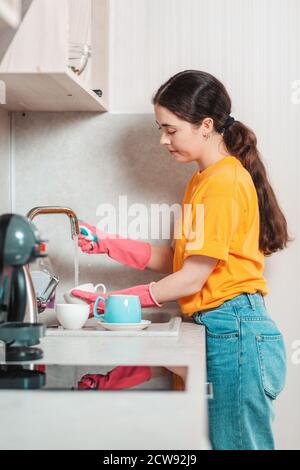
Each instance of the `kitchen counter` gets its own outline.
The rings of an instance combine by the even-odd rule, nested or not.
[[[117,391],[71,391],[46,390],[24,391],[0,391],[0,449],[7,449],[186,449],[205,449],[210,447],[207,437],[207,410],[205,348],[205,332],[204,328],[190,321],[183,321],[178,337],[74,337],[48,336],[42,339],[40,345],[44,352],[44,357],[35,364],[105,365],[113,367],[119,365],[188,366],[188,372],[185,391],[140,390],[136,389]]]

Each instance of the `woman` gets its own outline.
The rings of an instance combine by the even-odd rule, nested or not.
[[[188,183],[182,203],[183,222],[179,228],[174,248],[125,239],[118,236],[112,237],[86,224],[82,224],[83,235],[79,239],[80,248],[87,253],[106,253],[118,261],[139,269],[147,268],[169,274],[158,282],[137,286],[117,292],[140,295],[142,307],[161,305],[168,301],[178,300],[182,311],[200,325],[206,325],[208,381],[213,384],[213,399],[209,401],[209,416],[210,438],[214,449],[275,449],[271,425],[274,415],[272,403],[284,387],[286,371],[286,356],[282,335],[266,310],[264,298],[268,291],[264,275],[264,257],[284,248],[289,240],[286,221],[267,178],[266,171],[256,146],[257,141],[253,131],[231,116],[231,100],[223,84],[209,73],[187,70],[172,77],[158,89],[153,99],[157,124],[162,131],[161,142],[179,163],[197,162],[199,168]],[[83,378],[82,389],[87,379],[97,385],[97,376],[104,387],[110,381],[124,387],[149,379],[153,370],[149,368],[115,368],[108,376],[89,375]],[[96,296],[73,290],[73,294],[93,304]],[[93,243],[86,236],[90,230],[97,237]],[[182,370],[173,370],[180,375]]]

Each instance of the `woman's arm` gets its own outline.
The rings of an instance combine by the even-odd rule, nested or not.
[[[88,254],[106,254],[113,259],[123,264],[139,269],[147,269],[164,273],[173,273],[173,250],[171,246],[164,245],[156,246],[149,243],[124,237],[117,234],[111,234],[104,232],[96,227],[84,222],[79,221],[80,233],[78,240],[78,244],[82,251]]]
[[[169,275],[157,282],[152,282],[149,284],[135,286],[117,291],[113,291],[102,295],[106,297],[110,295],[137,295],[139,296],[142,307],[162,306],[164,302],[177,300],[177,299],[188,296],[200,291],[219,260],[201,255],[194,255],[187,258],[181,270]],[[74,289],[70,292],[73,296],[78,297],[90,304],[90,315],[93,315],[94,304],[99,294],[92,292],[88,292]],[[98,306],[100,310],[105,310],[105,301],[101,300]]]
[[[151,256],[146,268],[150,270],[168,274],[173,272],[173,260],[174,252],[172,247],[168,245],[158,245],[160,246],[151,245]]]
[[[207,279],[216,266],[219,260],[217,259],[201,255],[193,255],[186,259],[181,270],[167,276],[152,285],[152,293],[158,303],[162,303],[174,300],[191,295],[201,290]]]

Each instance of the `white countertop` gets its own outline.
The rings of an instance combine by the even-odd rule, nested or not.
[[[0,449],[7,449],[177,449],[202,449],[208,447],[207,436],[207,420],[205,338],[204,328],[191,322],[182,322],[178,337],[75,337],[49,336],[42,339],[40,346],[44,352],[44,357],[35,364],[94,365],[117,366],[115,365],[188,366],[188,374],[185,391],[130,390],[116,391],[54,391],[46,390],[26,391],[0,390]]]

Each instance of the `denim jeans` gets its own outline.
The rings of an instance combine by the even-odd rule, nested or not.
[[[212,448],[218,450],[273,450],[275,446],[271,425],[274,418],[273,402],[284,387],[286,376],[286,352],[283,338],[275,323],[268,315],[262,295],[258,293],[252,294],[244,293],[226,301],[219,307],[194,313],[193,318],[196,323],[206,327],[207,378],[213,387],[213,398],[208,401],[209,431]]]

